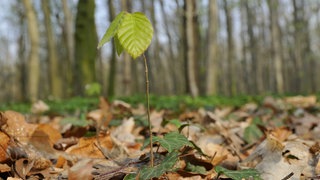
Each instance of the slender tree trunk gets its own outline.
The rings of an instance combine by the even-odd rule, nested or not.
[[[18,81],[21,83],[18,83],[19,89],[19,93],[16,98],[16,100],[21,101],[26,101],[28,100],[26,96],[25,98],[25,93],[28,92],[27,83],[27,59],[25,55],[26,53],[26,27],[26,20],[24,12],[23,13],[20,9],[17,13],[17,14],[19,18],[19,36],[17,40],[18,48],[18,56],[19,60],[17,63],[17,70],[16,70],[18,73]]]
[[[252,10],[252,7],[250,7],[250,3],[252,3],[250,0],[250,2],[245,0],[244,3],[246,11],[247,19],[247,31],[249,38],[249,46],[251,65],[251,80],[252,82],[250,88],[252,94],[258,93],[262,91],[262,87],[260,86],[261,82],[259,82],[261,79],[257,77],[262,73],[259,72],[260,68],[261,67],[257,67],[260,66],[258,58],[258,49],[259,51],[257,40],[254,33],[255,17]]]
[[[97,56],[97,41],[98,41],[96,32],[94,15],[95,13],[95,1],[89,0],[79,0],[77,8],[76,24],[75,39],[75,60],[76,68],[78,75],[76,81],[75,80],[77,94],[84,94],[84,89],[85,85],[95,82],[96,78],[95,69],[95,63]]]
[[[236,84],[235,67],[235,62],[236,58],[235,53],[235,49],[233,33],[233,19],[231,15],[231,7],[228,3],[228,0],[224,0],[223,2],[224,6],[223,5],[226,19],[227,39],[227,44],[228,50],[227,54],[228,64],[228,78],[230,87],[229,88],[229,94],[231,95],[235,95],[237,90]]]
[[[302,91],[302,82],[304,78],[304,73],[302,70],[302,56],[303,42],[302,32],[301,32],[303,27],[302,26],[303,24],[301,19],[301,15],[303,15],[302,10],[298,5],[296,0],[292,0],[294,11],[293,10],[294,22],[294,61],[296,76],[295,74],[295,79],[293,84],[295,84],[294,91],[295,92],[297,93]]]
[[[41,1],[42,9],[44,13],[45,27],[46,27],[47,41],[48,50],[49,58],[49,70],[50,86],[50,90],[54,98],[61,98],[62,96],[62,84],[60,74],[58,67],[58,61],[56,47],[54,35],[51,22],[50,2],[48,1]]]
[[[168,18],[167,13],[165,9],[164,0],[159,0],[160,4],[160,8],[164,23],[165,31],[166,35],[168,39],[168,47],[167,45],[168,50],[168,54],[167,58],[169,61],[171,65],[169,67],[170,72],[172,72],[173,77],[176,77],[171,79],[173,79],[173,92],[176,93],[183,93],[183,85],[181,81],[177,78],[183,74],[176,69],[180,68],[178,69],[182,68],[179,65],[178,58],[177,60],[174,51],[174,45],[173,38],[170,32],[170,23]]]
[[[196,12],[196,0],[185,0],[186,10],[186,30],[187,50],[187,76],[189,87],[190,94],[194,97],[199,95],[199,90],[197,82],[196,73],[196,42],[194,34],[194,23],[193,18]]]
[[[208,42],[207,71],[207,79],[206,94],[208,95],[212,95],[217,93],[217,71],[218,67],[217,58],[217,41],[218,21],[218,13],[217,4],[216,0],[210,0],[209,3],[209,17],[208,38]]]
[[[30,50],[28,60],[28,99],[32,101],[32,102],[36,101],[38,97],[39,77],[39,34],[37,18],[33,7],[30,0],[22,0],[25,10],[28,23],[28,30],[30,41]]]
[[[63,11],[64,17],[64,23],[63,27],[64,35],[64,41],[66,45],[67,59],[62,69],[63,69],[65,78],[65,82],[64,87],[66,90],[67,94],[69,94],[71,92],[72,86],[69,85],[74,84],[72,79],[73,77],[72,72],[75,72],[73,71],[74,61],[74,45],[73,26],[73,19],[72,14],[69,7],[68,6],[68,0],[61,0],[62,4]]]
[[[108,92],[108,97],[111,97],[115,95],[115,83],[116,67],[117,69],[116,62],[116,54],[115,50],[114,43],[111,44],[112,48],[110,64],[109,76],[108,89],[107,94]],[[108,0],[109,16],[109,21],[112,22],[114,20],[115,16],[115,9],[113,4],[113,0]]]
[[[282,70],[282,55],[281,57],[282,47],[280,27],[278,21],[279,16],[278,13],[278,7],[279,3],[278,0],[268,0],[269,14],[270,23],[271,39],[272,47],[271,52],[274,63],[275,72],[276,84],[277,93],[283,94],[284,90],[284,86]]]

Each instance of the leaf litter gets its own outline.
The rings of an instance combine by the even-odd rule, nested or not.
[[[49,108],[42,100],[33,105],[31,113],[27,115],[12,111],[0,112],[0,177],[4,179],[128,179],[149,179],[153,178],[184,179],[320,179],[320,173],[319,156],[320,152],[320,106],[315,96],[298,96],[281,99],[267,96],[261,104],[249,103],[240,107],[218,107],[212,110],[207,110],[203,108],[174,112],[170,110],[151,110],[151,122],[153,126],[153,133],[147,132],[145,107],[140,105],[134,108],[130,104],[118,100],[111,102],[104,98],[100,98],[100,103],[97,109],[91,111],[81,115],[60,115],[50,116],[45,113]],[[148,137],[154,136],[155,167],[149,167],[150,159]]]

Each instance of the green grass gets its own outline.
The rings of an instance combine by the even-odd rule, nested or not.
[[[222,96],[201,96],[196,98],[192,98],[191,96],[182,95],[174,96],[162,96],[150,95],[150,104],[151,108],[156,109],[169,109],[175,111],[182,111],[186,109],[196,109],[200,107],[203,107],[208,110],[211,110],[218,106],[232,106],[239,107],[246,103],[251,102],[262,103],[264,96],[252,96],[242,95],[232,97]],[[94,109],[98,108],[99,101],[99,97],[75,97],[70,99],[55,101],[45,101],[50,107],[50,112],[63,114],[68,113],[73,113],[77,111],[84,112]],[[31,103],[8,103],[6,104],[0,104],[0,111],[8,110],[12,110],[17,111],[23,113],[29,113],[31,108]],[[124,101],[130,104],[134,107],[141,103],[144,104],[146,103],[145,99],[145,95],[135,95],[131,96],[112,98],[113,99],[119,99]],[[272,95],[275,97],[284,97],[286,96]],[[320,96],[318,93],[318,100]]]

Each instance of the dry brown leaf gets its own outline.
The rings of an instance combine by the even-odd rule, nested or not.
[[[68,180],[77,180],[82,179],[89,180],[93,179],[92,172],[94,170],[93,167],[94,161],[89,159],[83,159],[79,161],[68,170]]]
[[[13,111],[5,111],[2,115],[7,119],[6,124],[2,125],[2,130],[12,137],[16,139],[21,143],[28,143],[29,139],[37,127],[38,125],[33,124],[29,124],[25,121],[25,117],[21,114],[17,112]]]
[[[274,137],[280,141],[281,142],[283,142],[288,139],[288,137],[293,133],[288,129],[290,128],[284,127],[281,127],[277,128],[271,131],[270,134],[274,135],[272,136]]]
[[[297,96],[284,98],[284,100],[286,103],[295,107],[304,107],[302,108],[313,106],[316,104],[317,98],[315,95],[312,95],[308,96]]]
[[[98,146],[97,137],[82,137],[81,139],[80,137],[78,144],[70,147],[65,151],[73,155],[76,155],[80,157],[97,158],[104,158],[104,154],[101,151]],[[110,135],[102,135],[102,134],[98,136],[101,147],[109,150],[112,149],[113,145]]]
[[[8,157],[7,153],[7,149],[9,145],[10,141],[10,139],[7,134],[4,133],[0,131],[0,163],[7,161],[9,157]]]
[[[63,151],[72,146],[73,145],[77,144],[78,142],[78,138],[72,137],[68,138],[59,139],[57,142],[56,140],[56,142],[53,146],[56,150],[60,150]]]
[[[11,171],[11,167],[10,167],[6,164],[0,164],[0,173],[9,172]]]
[[[63,156],[58,156],[57,161],[55,165],[56,168],[63,168],[65,165],[67,161]]]
[[[99,109],[91,111],[87,114],[87,119],[92,120],[95,124],[97,129],[98,127],[99,129],[100,130],[106,130],[109,124],[113,117],[111,106],[109,102],[106,98],[102,97],[100,97],[99,102]]]
[[[32,167],[33,167],[34,161],[30,161],[30,160],[26,158],[22,158],[18,160],[15,162],[14,169],[15,174],[16,172],[16,177],[20,177],[24,179],[26,179],[27,174],[31,171]]]
[[[131,116],[131,118],[123,120],[122,124],[119,126],[111,133],[112,137],[116,139],[124,145],[134,144],[135,142],[135,136],[132,134],[135,124],[134,120]]]

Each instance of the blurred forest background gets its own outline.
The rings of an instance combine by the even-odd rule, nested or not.
[[[0,88],[0,98],[2,102],[21,101],[33,101],[40,99],[66,98],[86,94],[86,87],[97,89],[101,88],[101,94],[105,96],[126,96],[145,93],[144,67],[142,59],[132,60],[128,54],[117,56],[110,42],[98,50],[97,43],[117,13],[124,11],[134,12],[139,11],[144,12],[150,19],[154,27],[154,37],[150,47],[146,53],[149,65],[150,81],[150,90],[152,94],[167,95],[188,94],[193,96],[204,95],[254,95],[271,93],[280,94],[317,93],[320,89],[320,1],[316,0],[127,0],[12,0],[8,1],[0,1]]]

